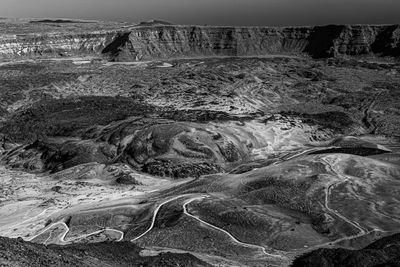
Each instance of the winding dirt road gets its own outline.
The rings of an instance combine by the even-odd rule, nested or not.
[[[229,232],[219,227],[209,223],[188,212],[188,205],[194,201],[201,200],[210,196],[209,195],[189,194],[185,194],[183,195],[179,195],[168,199],[158,204],[153,212],[151,223],[147,230],[138,236],[129,241],[134,242],[146,235],[153,229],[159,212],[163,206],[178,199],[187,198],[182,205],[184,214],[193,219],[208,227],[223,233],[229,237],[233,242],[244,247],[260,250],[265,256],[277,258],[286,259],[288,256],[277,253],[269,253],[266,248],[262,246],[254,244],[242,242],[240,241]],[[373,229],[369,231],[365,229],[357,222],[351,220],[330,207],[330,198],[333,188],[349,180],[349,178],[334,169],[333,165],[326,159],[322,157],[321,160],[331,174],[337,177],[339,179],[331,181],[324,189],[325,196],[324,207],[329,213],[339,218],[358,230],[357,234],[345,237],[309,248],[306,250],[311,250],[320,247],[331,246],[342,241],[355,239],[378,231],[385,232],[379,229]],[[61,243],[71,242],[97,234],[106,231],[111,231],[119,233],[121,237],[116,241],[122,241],[124,237],[124,232],[115,229],[107,228],[73,238],[74,239],[64,240],[70,230],[63,220],[50,225],[34,236],[26,240],[30,241],[34,239],[57,225],[62,225],[65,229],[63,233],[58,237]],[[46,242],[52,239],[51,234],[45,242]]]
[[[189,213],[187,209],[187,205],[196,200],[200,200],[209,197],[208,195],[199,196],[193,197],[185,201],[182,207],[183,207],[184,214],[196,220],[205,225],[218,231],[222,232],[228,236],[231,240],[240,245],[245,247],[258,249],[262,251],[266,255],[271,257],[282,258],[287,258],[279,254],[271,254],[266,251],[265,247],[257,245],[242,242],[237,239],[231,234],[227,231],[223,229],[204,221],[197,217]],[[151,224],[149,228],[145,232],[131,240],[133,242],[139,239],[145,235],[153,229],[158,213],[162,206],[177,199],[192,196],[190,195],[180,195],[173,198],[167,200],[159,204],[154,211]]]
[[[330,198],[332,188],[338,185],[347,181],[347,179],[345,179],[345,180],[334,183],[325,188],[325,203],[324,205],[327,210],[331,213],[335,215],[354,227],[358,229],[362,237],[366,232],[359,224],[359,223],[352,221],[336,211],[336,210],[331,209],[329,206],[329,196]]]
[[[174,197],[163,202],[159,204],[155,210],[154,211],[150,227],[143,233],[140,235],[131,240],[131,242],[133,242],[139,239],[145,235],[153,229],[157,215],[162,206],[168,203],[183,197],[191,196],[189,195],[180,195],[175,197]]]
[[[41,231],[37,234],[25,240],[27,241],[31,241],[37,237],[45,233],[45,232],[58,225],[62,225],[65,229],[63,233],[60,235],[59,239],[61,243],[73,242],[80,239],[86,238],[90,236],[94,235],[107,231],[111,231],[116,232],[120,234],[120,238],[116,241],[118,242],[123,240],[124,234],[122,231],[114,229],[108,228],[103,229],[87,234],[76,237],[72,239],[66,240],[65,239],[66,235],[68,234],[70,230],[68,226],[63,221],[59,221],[50,225]],[[45,242],[44,241],[45,244],[49,241],[52,234],[52,231],[49,236]]]
[[[358,234],[342,238],[338,240],[334,241],[335,243],[346,240],[350,240],[356,238],[361,237],[370,233],[372,231],[367,231],[363,228],[361,227],[359,223],[351,220],[346,217],[335,210],[329,207],[329,201],[332,189],[332,188],[349,180],[350,179],[336,171],[330,162],[323,158],[322,157],[322,161],[331,173],[340,178],[340,180],[332,183],[325,187],[324,191],[325,193],[325,201],[324,205],[326,210],[337,217],[341,219],[355,228],[359,230]]]
[[[183,204],[184,214],[192,218],[209,227],[224,233],[225,234],[233,241],[238,244],[244,247],[259,249],[266,255],[271,257],[284,258],[286,258],[285,257],[279,254],[272,254],[267,252],[265,248],[265,247],[253,244],[245,243],[240,241],[227,231],[223,229],[204,221],[197,217],[189,213],[187,209],[187,205],[196,200],[200,200],[206,197],[202,196],[199,196],[201,197],[195,197],[188,200]]]

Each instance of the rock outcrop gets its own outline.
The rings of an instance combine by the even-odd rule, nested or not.
[[[400,25],[334,25],[309,27],[228,27],[192,26],[160,25],[151,25],[117,29],[110,31],[94,31],[76,34],[71,32],[57,34],[56,32],[0,36],[0,59],[22,56],[44,55],[83,54],[97,55],[101,54],[114,61],[128,61],[201,56],[252,56],[278,54],[307,54],[315,58],[335,57],[346,55],[354,56],[363,55],[389,56],[396,57],[400,56]]]

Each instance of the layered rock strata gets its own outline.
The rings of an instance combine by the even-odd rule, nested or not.
[[[101,54],[114,61],[128,61],[205,56],[260,56],[282,54],[307,54],[315,58],[335,57],[346,55],[354,56],[367,55],[387,56],[396,57],[400,56],[400,25],[355,25],[351,26],[339,25],[334,25],[310,27],[288,27],[284,28],[270,27],[221,27],[199,26],[154,26],[136,27],[112,31],[96,31],[76,34],[72,33],[62,33],[11,35],[0,36],[0,59],[12,58],[24,56],[61,55],[74,55],[78,54],[97,55]]]

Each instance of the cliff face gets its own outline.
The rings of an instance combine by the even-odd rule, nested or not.
[[[333,55],[352,55],[375,54],[383,56],[393,56],[397,57],[400,56],[400,25],[392,25],[388,26],[349,26],[342,29],[338,37],[332,40],[332,47]],[[323,28],[319,30],[323,31]]]
[[[80,53],[95,55],[101,54],[114,61],[128,61],[199,56],[247,56],[277,54],[295,54],[304,53],[316,58],[331,57],[345,55],[371,55],[400,57],[400,25],[389,25],[371,26],[363,25],[349,26],[331,25],[329,26],[281,28],[267,27],[213,27],[191,26],[162,26],[136,27],[119,31],[100,32],[92,32],[84,34],[41,34],[17,36],[0,36],[0,59],[22,56],[67,53],[73,54]]]
[[[118,47],[120,53],[111,53],[115,60],[143,60],[155,58],[183,57],[188,56],[211,56],[215,55],[226,56],[235,56],[258,55],[285,53],[293,53],[302,52],[307,45],[307,39],[310,35],[312,28],[290,28],[284,29],[251,27],[253,28],[223,27],[212,27],[164,26],[162,27],[145,27],[133,29],[126,40],[122,45]],[[108,48],[104,52],[108,53]],[[115,42],[119,42],[118,38]]]
[[[95,55],[101,52],[105,46],[114,40],[117,34],[115,31],[103,32],[99,31],[97,32],[81,33],[77,34],[71,33],[27,34],[21,35],[0,35],[0,59],[9,59],[27,56],[27,57],[49,55],[80,54]]]
[[[306,53],[316,58],[346,55],[366,55],[375,54],[381,56],[400,56],[400,25],[384,26],[333,26],[285,28],[251,27],[193,27],[185,26],[151,27],[136,28],[131,31],[128,38],[124,35],[125,41],[117,47],[118,52],[110,52],[108,48],[104,52],[110,55],[113,60],[134,60],[190,56],[207,56],[216,55],[235,56]],[[110,46],[115,46],[116,42],[121,42],[118,37]]]

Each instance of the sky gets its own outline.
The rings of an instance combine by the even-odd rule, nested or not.
[[[277,26],[321,25],[328,24],[385,24],[400,23],[400,0],[0,0],[0,17],[47,18],[68,18],[91,19],[107,21],[138,22],[159,19],[178,24],[219,25],[238,25],[249,26],[254,25]]]

